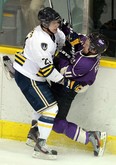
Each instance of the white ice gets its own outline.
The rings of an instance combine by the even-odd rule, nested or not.
[[[23,142],[22,142],[11,140],[0,139],[0,165],[115,165],[116,163],[116,155],[112,155],[107,153],[105,153],[103,157],[94,157],[92,152],[80,150],[76,150],[64,148],[61,148],[57,147],[57,150],[59,152],[58,159],[56,160],[44,160],[33,158],[32,159],[33,148],[26,146],[27,145]],[[56,150],[56,147],[54,147],[55,148]]]

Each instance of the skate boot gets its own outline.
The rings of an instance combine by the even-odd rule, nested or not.
[[[39,138],[39,133],[37,125],[37,121],[36,120],[32,120],[32,125],[30,130],[28,134],[26,144],[29,146],[34,147],[36,142],[37,142],[38,136]]]
[[[106,143],[106,132],[94,131],[90,131],[88,132],[89,134],[89,140],[92,144],[94,149],[94,156],[102,156],[104,152]]]
[[[46,159],[53,160],[57,158],[57,151],[49,149],[47,145],[46,144],[46,140],[44,139],[38,139],[34,148],[34,152],[32,156],[35,158],[44,159]]]
[[[4,65],[4,70],[6,75],[8,79],[10,79],[14,78],[15,72],[14,68],[13,67],[13,61],[7,56],[3,56],[3,65],[4,63],[3,67]]]

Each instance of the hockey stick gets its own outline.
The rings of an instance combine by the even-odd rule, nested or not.
[[[53,4],[52,0],[49,0],[49,4],[51,8],[53,8]]]
[[[67,0],[67,5],[68,15],[68,19],[70,26],[71,28],[72,26],[72,20],[71,7],[70,0]]]
[[[71,7],[70,0],[67,0],[67,8],[68,14],[68,18],[70,29],[70,34],[73,33],[73,27],[72,20]],[[73,45],[72,47],[72,55],[74,58],[75,51],[75,47]],[[69,36],[70,38],[70,35]]]

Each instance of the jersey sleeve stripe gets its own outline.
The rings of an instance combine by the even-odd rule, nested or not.
[[[19,53],[21,52],[17,52],[15,55],[15,61],[22,66],[25,62],[26,60],[26,58]]]
[[[41,76],[46,77],[50,75],[54,68],[54,66],[53,65],[49,65],[45,68],[41,68],[37,74],[39,76]]]

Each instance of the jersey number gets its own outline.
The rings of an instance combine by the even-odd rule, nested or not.
[[[42,58],[43,62],[44,60],[45,65],[51,64],[51,61],[48,60],[48,58]]]

